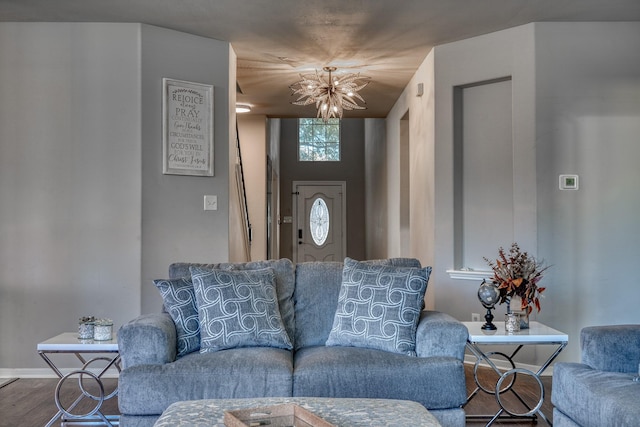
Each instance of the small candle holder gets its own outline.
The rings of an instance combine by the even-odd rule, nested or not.
[[[113,327],[113,321],[110,319],[99,319],[95,321],[93,339],[96,341],[107,341],[112,339]]]
[[[519,314],[515,313],[507,313],[505,316],[505,331],[510,334],[515,333],[520,331],[520,318]]]
[[[79,319],[78,332],[78,339],[83,340],[89,340],[93,339],[94,334],[95,316],[84,316]]]

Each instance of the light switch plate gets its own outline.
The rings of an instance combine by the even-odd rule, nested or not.
[[[213,210],[217,210],[217,195],[205,195],[204,198],[204,210],[207,211]]]
[[[563,174],[559,176],[559,186],[560,190],[578,190],[579,186],[579,179],[578,175]]]

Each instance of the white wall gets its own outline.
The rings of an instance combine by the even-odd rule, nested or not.
[[[261,115],[238,115],[238,124],[246,188],[250,222],[252,227],[251,260],[263,260],[267,258],[266,219],[267,209],[266,205],[267,173],[266,168],[267,164],[266,117]],[[232,241],[234,236],[230,236]]]
[[[140,28],[134,24],[80,24],[0,23],[0,200],[0,370],[47,367],[35,352],[37,343],[61,332],[77,330],[78,317],[89,314],[112,318],[118,326],[140,312],[141,166],[141,100],[139,52]]]
[[[386,151],[378,151],[378,156],[384,156],[386,179],[386,199],[381,207],[386,212],[386,239],[387,257],[408,256],[418,258],[424,266],[433,266],[435,261],[434,254],[434,230],[435,226],[434,205],[434,172],[435,164],[434,149],[435,145],[434,128],[434,55],[432,50],[419,68],[386,118]],[[409,254],[403,253],[400,238],[402,234],[401,207],[401,120],[409,111],[409,217],[410,231]],[[429,309],[434,307],[434,287],[429,285],[426,296],[426,304]],[[379,163],[380,159],[376,159],[374,150],[368,149],[368,162]],[[417,96],[418,84],[423,84],[423,96]],[[378,244],[377,240],[366,242],[370,249]],[[367,174],[367,180],[372,178]],[[374,224],[368,223],[370,227]]]
[[[452,279],[446,271],[455,267],[454,256],[455,252],[454,209],[454,118],[453,100],[454,87],[511,76],[512,110],[513,174],[513,221],[503,226],[511,228],[515,240],[526,250],[537,255],[536,221],[535,133],[534,98],[534,28],[531,24],[520,27],[435,47],[435,136],[436,140],[435,159],[435,210],[436,214],[434,279],[431,284],[435,289],[435,307],[461,320],[471,320],[471,312],[480,313],[484,311],[477,298],[477,290],[481,280],[464,280]],[[489,246],[479,257],[486,256],[490,258],[497,254],[498,247]],[[501,319],[506,311],[503,305],[498,307],[495,318]],[[485,208],[485,206],[464,206],[471,211]],[[543,313],[554,310],[544,302]]]

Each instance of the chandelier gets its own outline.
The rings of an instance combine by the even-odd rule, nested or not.
[[[357,104],[357,100],[365,103],[364,99],[357,93],[369,84],[371,77],[360,76],[360,74],[349,73],[338,76],[332,76],[332,72],[336,71],[337,67],[324,67],[323,71],[328,72],[328,80],[324,80],[324,75],[317,71],[313,74],[300,74],[302,79],[290,86],[293,94],[299,97],[291,104],[305,106],[315,104],[317,111],[317,117],[322,119],[326,122],[331,118],[342,118],[344,110],[363,110],[367,108]]]

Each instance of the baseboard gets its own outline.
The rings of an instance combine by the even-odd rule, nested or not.
[[[58,378],[56,374],[49,368],[18,368],[16,369],[0,368],[0,379],[7,378]],[[103,375],[103,378],[118,378],[118,374],[115,370],[111,369]],[[80,368],[64,368],[60,369],[63,376]],[[88,370],[97,375],[100,370],[98,369],[90,369]]]
[[[514,362],[517,368],[525,369],[533,372],[537,372],[539,370],[540,366],[515,362]],[[495,365],[500,369],[508,370],[512,369],[511,365],[505,360],[494,360]],[[466,364],[475,365],[477,358],[474,356],[466,353],[464,363]],[[553,376],[553,366],[550,366],[543,372],[541,376]],[[488,367],[490,366],[486,362],[482,362],[479,366]]]

